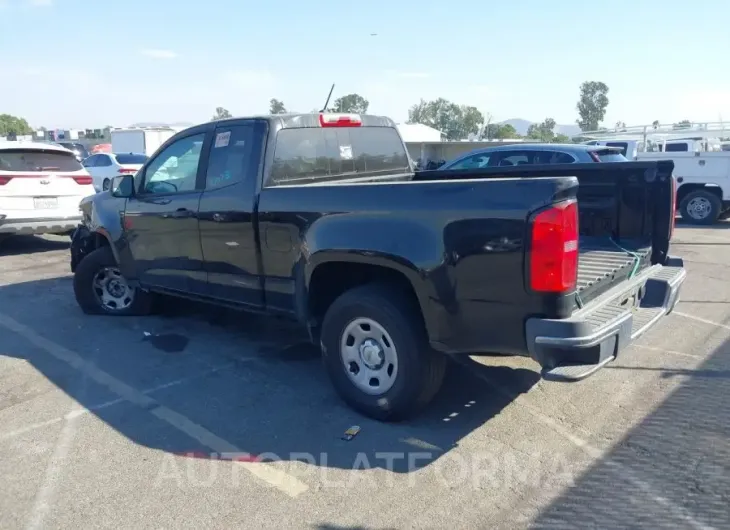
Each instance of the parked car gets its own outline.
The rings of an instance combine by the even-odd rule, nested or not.
[[[112,179],[117,176],[128,174],[135,174],[148,159],[147,155],[135,153],[120,153],[110,154],[101,153],[92,155],[83,161],[83,165],[92,176],[94,188],[97,192],[108,190]]]
[[[287,317],[300,322],[320,349],[335,390],[354,408],[377,419],[406,418],[434,396],[442,381],[448,355],[494,352],[530,356],[542,366],[544,377],[575,381],[601,368],[674,307],[685,275],[682,261],[667,254],[674,224],[672,162],[581,163],[413,172],[404,144],[391,119],[365,115],[305,114],[219,120],[193,127],[172,136],[136,174],[115,177],[110,191],[83,200],[84,221],[72,237],[71,254],[75,297],[81,309],[88,314],[128,315],[150,313],[155,293],[186,297],[224,306]]]
[[[73,152],[76,157],[78,161],[82,161],[89,156],[89,152],[84,145],[80,143],[70,142],[57,142],[57,144]]]
[[[481,148],[465,154],[440,166],[439,170],[470,169],[522,165],[588,163],[601,162],[624,162],[628,160],[621,154],[621,148],[578,144],[562,144],[537,143],[533,144],[514,144]]]
[[[81,220],[79,205],[81,199],[94,193],[91,177],[72,153],[68,149],[48,143],[5,142],[0,144],[0,238],[15,234],[57,234],[68,233],[75,229]]]

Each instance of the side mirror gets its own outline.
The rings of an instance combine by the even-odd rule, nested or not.
[[[129,198],[134,196],[134,179],[132,175],[125,175],[119,176],[113,178],[111,186],[111,195],[120,198]]]

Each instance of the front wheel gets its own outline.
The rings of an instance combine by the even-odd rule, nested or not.
[[[368,416],[380,420],[399,420],[414,414],[431,400],[441,386],[446,366],[446,358],[430,349],[424,327],[417,309],[405,295],[378,285],[367,285],[345,292],[328,309],[321,329],[321,344],[324,363],[337,392],[350,406]]]
[[[122,275],[110,247],[103,246],[88,254],[79,264],[76,270],[73,283],[76,300],[84,313],[91,314],[101,314],[125,316],[150,314],[152,306],[152,299],[150,294],[129,285]]]
[[[680,212],[684,220],[692,224],[703,225],[711,225],[715,223],[720,215],[722,207],[722,202],[715,194],[704,190],[698,190],[688,194],[681,202],[680,207]]]

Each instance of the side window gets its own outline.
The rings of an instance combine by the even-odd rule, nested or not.
[[[249,168],[258,167],[258,160],[252,161],[255,128],[254,123],[243,125],[216,129],[214,138],[210,153],[206,176],[205,190],[211,190],[227,186],[244,181],[248,176]],[[256,165],[252,166],[253,161]]]
[[[487,167],[489,163],[490,156],[487,154],[478,154],[466,158],[458,162],[448,169],[473,169]]]
[[[112,165],[111,158],[107,155],[98,155],[98,157],[95,168],[96,167],[108,167]]]
[[[528,152],[520,151],[505,151],[498,154],[501,155],[489,165],[504,166],[512,166],[523,165],[532,163],[533,154]]]
[[[536,151],[533,163],[538,164],[569,164],[575,162],[575,158],[571,155],[563,152],[545,151],[537,152]]]
[[[92,155],[83,161],[83,166],[86,167],[96,167],[96,164],[99,157],[99,155]]]
[[[197,173],[205,132],[180,139],[169,145],[152,160],[145,170],[143,193],[152,194],[175,193],[195,190]]]

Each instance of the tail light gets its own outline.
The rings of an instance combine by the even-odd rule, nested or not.
[[[571,200],[553,206],[536,214],[533,218],[531,225],[531,246],[529,259],[530,286],[533,291],[552,293],[561,293],[571,291],[575,288],[577,281],[578,259],[578,208],[576,200]]]
[[[91,176],[76,176],[72,177],[75,182],[80,185],[90,185],[94,182],[93,181]]]
[[[135,169],[125,168],[121,168],[118,170],[118,174],[122,175],[129,174],[134,174],[138,171]]]
[[[362,123],[361,117],[357,114],[320,114],[319,119],[321,127],[360,127]]]
[[[12,178],[13,177],[5,176],[0,176],[0,186],[2,186],[8,184]]]

